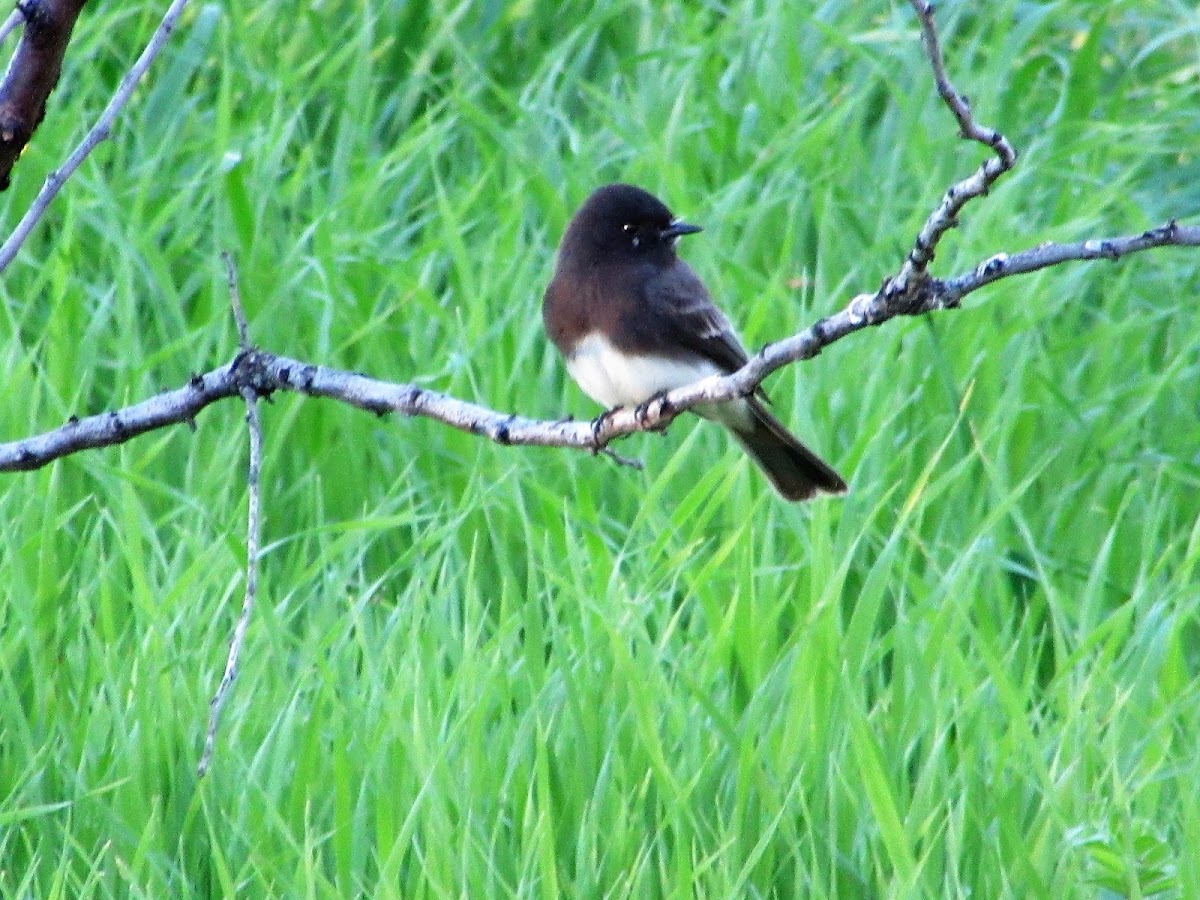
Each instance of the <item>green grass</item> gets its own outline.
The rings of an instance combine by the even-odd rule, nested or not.
[[[859,333],[769,382],[780,415],[852,480],[847,498],[800,507],[782,504],[720,431],[689,419],[620,446],[647,463],[642,474],[573,452],[499,447],[428,421],[380,420],[335,404],[282,395],[267,407],[261,594],[209,778],[194,776],[210,700],[241,598],[246,508],[244,410],[226,402],[181,427],[0,480],[0,896],[13,897],[1200,897],[1200,311],[1200,255],[1168,248],[1113,264],[1072,265],[996,284],[951,313]],[[229,2],[196,5],[106,143],[74,177],[0,284],[0,440],[142,398],[228,360],[237,346],[218,251],[235,253],[255,340],[275,352],[427,386],[527,416],[594,415],[542,334],[537,308],[566,217],[596,184],[623,178],[648,186],[705,229],[684,250],[753,347],[802,328],[895,270],[933,202],[983,158],[936,99],[906,3],[489,3],[294,4]],[[1022,161],[943,243],[934,271],[949,275],[998,252],[1200,217],[1200,15],[1184,1],[1008,3],[940,6],[951,72],[984,122],[1004,129]],[[85,8],[48,115],[0,204],[10,224],[99,111],[161,13],[154,5],[100,3]]]

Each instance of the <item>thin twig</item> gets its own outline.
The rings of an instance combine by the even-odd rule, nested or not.
[[[606,446],[601,448],[600,452],[611,459],[617,464],[635,469],[639,471],[644,471],[645,465],[642,461],[636,458],[625,456]]]
[[[935,254],[937,246],[945,233],[958,224],[957,217],[962,208],[971,200],[986,194],[998,178],[1014,166],[1017,156],[1016,151],[1002,134],[975,121],[966,97],[953,86],[949,80],[934,18],[933,4],[924,0],[910,0],[921,27],[923,45],[930,62],[938,92],[957,120],[961,137],[981,143],[994,151],[995,156],[987,159],[975,173],[951,186],[926,221],[901,269],[885,288],[890,293],[907,291],[925,278],[927,269]]]
[[[63,185],[95,147],[109,136],[114,121],[132,95],[137,85],[168,39],[188,0],[173,0],[159,25],[136,62],[126,74],[102,114],[81,142],[58,169],[48,174],[41,189],[31,205],[8,238],[0,248],[0,273],[6,269]]]
[[[248,507],[246,584],[242,607],[231,641],[223,676],[211,701],[205,741],[197,772],[199,777],[204,777],[211,762],[221,712],[238,671],[238,663],[256,597],[260,533],[260,479],[262,446],[261,423],[257,406],[257,397],[252,389],[246,388],[242,391],[247,407],[247,419],[250,435],[250,455],[248,475],[249,493]]]
[[[1200,246],[1200,228],[1183,226],[1172,220],[1163,225],[1138,234],[1108,239],[1092,239],[1066,244],[1049,242],[1011,255],[1000,253],[982,262],[973,270],[937,283],[942,293],[937,304],[944,308],[956,305],[961,297],[1000,279],[1035,271],[1070,261],[1105,259],[1115,261],[1127,255],[1156,247],[1169,246]]]
[[[243,351],[251,349],[247,319],[242,304],[238,287],[236,269],[231,254],[227,251],[222,251],[221,256],[226,270],[227,284],[236,325],[239,337],[239,345]]]
[[[7,38],[18,25],[24,22],[24,15],[18,7],[11,13],[0,26],[0,44]]]
[[[597,446],[633,432],[655,430],[672,420],[678,412],[702,403],[711,403],[747,395],[771,373],[791,363],[817,355],[821,349],[850,334],[902,315],[914,315],[956,306],[964,296],[998,280],[1073,260],[1116,259],[1155,247],[1174,246],[1200,247],[1200,227],[1170,223],[1138,234],[1069,244],[1046,244],[1010,255],[998,254],[959,276],[944,280],[930,278],[912,295],[888,297],[883,290],[854,297],[843,309],[798,334],[765,347],[734,374],[713,377],[673,391],[641,410],[623,409],[604,416],[595,435],[590,421],[544,421],[506,414],[409,383],[393,383],[272,354],[261,349],[241,350],[233,361],[211,372],[192,376],[187,385],[123,409],[79,419],[44,434],[0,445],[0,472],[35,469],[78,451],[123,443],[140,434],[172,424],[190,422],[206,406],[252,387],[260,398],[280,390],[333,399],[381,416],[390,412],[416,417],[426,417],[502,444],[569,448],[594,453]]]
[[[240,655],[255,603],[261,530],[260,501],[260,479],[262,456],[262,427],[257,405],[258,395],[255,387],[244,383],[239,390],[247,408],[247,421],[250,437],[250,448],[248,474],[248,506],[246,582],[242,608],[231,640],[223,676],[211,701],[208,724],[203,751],[197,768],[198,776],[204,777],[209,767],[214,749],[221,711],[237,674]],[[245,317],[238,290],[236,273],[230,254],[223,253],[230,290],[230,297],[238,327],[242,353],[250,349]]]

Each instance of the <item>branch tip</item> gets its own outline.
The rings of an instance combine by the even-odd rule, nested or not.
[[[237,270],[232,255],[227,251],[221,251],[221,257],[225,267],[227,284],[232,309],[239,337],[239,345],[244,352],[250,348],[249,329],[238,286]]]

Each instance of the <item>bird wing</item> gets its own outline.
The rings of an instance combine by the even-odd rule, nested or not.
[[[746,363],[748,356],[727,317],[717,308],[700,278],[680,259],[674,265],[644,283],[642,302],[654,312],[658,321],[664,325],[666,344],[663,349],[690,352],[712,362],[727,372],[736,371]]]

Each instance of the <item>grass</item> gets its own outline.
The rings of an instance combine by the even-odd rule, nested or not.
[[[1165,249],[1117,263],[1063,267],[993,285],[952,315],[886,324],[771,379],[780,415],[852,479],[844,501],[783,505],[720,432],[688,420],[620,447],[645,459],[644,474],[566,451],[502,448],[425,421],[381,421],[329,403],[282,396],[266,408],[262,593],[209,778],[193,774],[241,593],[247,439],[236,402],[204,412],[196,432],[176,428],[0,481],[0,895],[16,897],[1200,897],[1200,633],[1199,268],[1194,251]],[[277,352],[434,388],[530,416],[593,415],[541,332],[537,306],[566,217],[596,184],[621,178],[646,185],[707,230],[684,250],[753,347],[804,326],[893,271],[940,192],[981,160],[936,100],[906,4],[457,3],[341,5],[228,2],[196,5],[107,142],[78,173],[0,284],[0,437],[7,440],[143,397],[229,359],[237,344],[217,252],[235,253],[255,340]],[[1117,233],[1200,215],[1200,19],[1190,3],[1010,2],[940,6],[951,72],[984,121],[1004,129],[1023,154],[1018,168],[947,237],[934,269],[948,275],[1003,249]],[[148,3],[87,6],[46,119],[0,204],[10,223],[104,103],[161,11]]]

